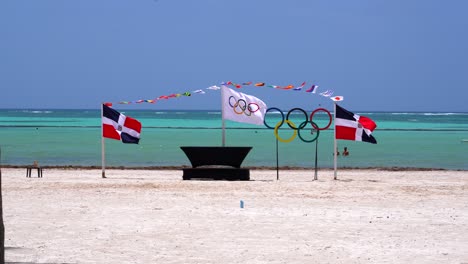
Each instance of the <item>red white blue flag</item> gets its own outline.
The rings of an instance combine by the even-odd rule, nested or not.
[[[375,122],[368,117],[360,116],[349,111],[343,108],[336,104],[335,123],[335,129],[336,139],[340,139],[347,140],[368,142],[370,143],[377,144],[376,139],[371,135],[374,130],[377,126]]]
[[[108,138],[119,140],[122,140],[123,143],[131,143],[138,144],[140,139],[141,127],[141,123],[137,120],[126,116],[111,108],[104,104],[103,106],[103,114],[102,118],[103,128],[103,137]]]
[[[301,85],[295,88],[293,88],[293,90],[298,91],[299,91],[305,86],[306,82],[303,82]]]
[[[308,89],[307,88],[306,92],[311,93],[316,93],[318,86],[317,85],[313,85]]]

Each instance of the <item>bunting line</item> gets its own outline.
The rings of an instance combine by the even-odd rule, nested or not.
[[[175,93],[167,95],[162,95],[158,97],[151,99],[141,99],[134,101],[122,101],[116,102],[119,104],[134,104],[149,103],[154,104],[162,100],[167,100],[175,98],[186,97],[190,97],[196,94],[206,94],[207,90],[216,91],[222,88],[216,85],[213,85],[203,89],[199,89],[192,91],[188,91],[181,93]],[[253,81],[237,83],[230,81],[227,82],[221,82],[220,85],[230,86],[239,89],[243,88],[245,86],[263,87],[267,87],[276,89],[280,90],[297,91],[295,92],[302,91],[305,86],[306,88],[306,82],[302,82],[299,86],[290,85],[282,86],[268,84],[264,82],[251,82]],[[342,101],[343,96],[338,96],[332,97],[335,91],[331,90],[325,90],[325,91],[318,93],[318,95],[329,98],[333,100],[339,97]],[[311,87],[304,90],[305,92],[313,94],[317,94],[317,93],[319,86],[312,83]]]

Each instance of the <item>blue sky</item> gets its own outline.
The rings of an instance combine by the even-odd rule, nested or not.
[[[468,1],[460,0],[356,0],[321,0],[237,0],[233,1],[213,0],[3,0],[0,4],[0,108],[98,108],[102,101],[117,102],[123,100],[153,99],[159,96],[207,88],[225,81],[244,82],[250,81],[278,85],[299,85],[303,82],[319,85],[319,91],[330,90],[345,97],[341,105],[352,111],[425,111],[468,112],[467,100],[468,94]],[[319,106],[331,107],[331,100],[317,94],[276,90],[272,88],[245,87],[240,91],[258,97],[266,102],[269,107],[314,109]],[[204,94],[147,104],[119,107],[137,109],[220,109],[220,93],[210,91]]]

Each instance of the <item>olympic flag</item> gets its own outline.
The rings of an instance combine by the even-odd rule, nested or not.
[[[238,122],[259,125],[263,125],[265,113],[266,113],[267,107],[263,101],[256,97],[238,92],[235,91],[223,85],[222,88],[222,114],[223,120],[225,119]]]

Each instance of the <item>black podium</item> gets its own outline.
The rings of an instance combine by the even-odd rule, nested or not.
[[[250,170],[246,168],[241,168],[242,163],[252,147],[229,147],[223,146],[217,147],[209,146],[181,146],[180,148],[182,149],[191,163],[192,168],[183,168],[183,180],[198,179],[229,180],[241,180],[246,181],[250,180]]]

